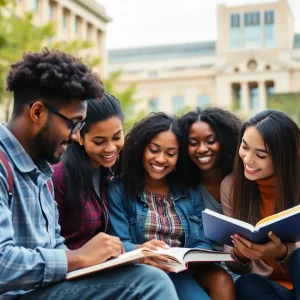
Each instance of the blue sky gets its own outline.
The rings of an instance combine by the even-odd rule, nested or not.
[[[108,49],[176,43],[180,43],[200,41],[215,40],[217,34],[216,23],[216,8],[217,4],[224,3],[230,5],[248,4],[262,2],[274,2],[274,0],[265,0],[261,1],[251,0],[184,0],[96,0],[105,7],[107,14],[114,19],[108,26],[107,45]],[[295,32],[300,33],[300,0],[288,0],[295,18]]]

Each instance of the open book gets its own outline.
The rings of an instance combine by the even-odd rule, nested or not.
[[[147,248],[142,248],[138,249],[122,254],[118,258],[112,259],[100,264],[85,268],[76,270],[71,272],[67,273],[66,278],[68,280],[103,270],[131,263],[136,263],[139,259],[147,257],[154,257],[160,255],[164,256],[172,260],[172,263],[164,264],[169,266],[176,273],[187,269],[187,264],[190,262],[209,262],[230,261],[234,261],[228,253],[220,252],[216,251],[192,248],[184,248],[174,247],[167,249],[151,250]]]
[[[205,236],[209,239],[220,243],[232,246],[231,235],[238,234],[242,236],[248,240],[259,244],[263,244],[269,241],[268,232],[271,231],[275,234],[285,243],[292,243],[300,241],[300,205],[299,205],[292,208],[265,218],[261,220],[254,226],[248,223],[217,213],[206,208],[202,213],[204,232]]]

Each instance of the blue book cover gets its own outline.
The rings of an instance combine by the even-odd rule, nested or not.
[[[300,241],[300,205],[293,208],[264,219],[262,220],[255,226],[239,220],[225,216],[207,209],[202,212],[204,231],[205,237],[218,243],[233,246],[231,239],[231,235],[238,234],[242,236],[248,240],[258,244],[263,244],[269,241],[268,232],[271,231],[279,237],[283,243],[292,243]]]

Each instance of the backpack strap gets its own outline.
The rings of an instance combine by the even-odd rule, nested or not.
[[[13,192],[13,178],[12,171],[7,159],[6,155],[0,150],[0,159],[2,162],[6,170],[8,177],[8,202],[9,206],[10,206],[12,198]]]
[[[11,202],[13,194],[13,178],[12,171],[7,159],[6,155],[0,150],[0,161],[2,161],[8,175],[8,203],[10,207],[11,203]],[[53,189],[50,178],[47,182],[47,185],[49,190],[51,194],[53,193]]]
[[[50,178],[47,182],[48,188],[51,194],[53,193],[53,189]]]

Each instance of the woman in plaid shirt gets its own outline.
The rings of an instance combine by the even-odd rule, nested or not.
[[[106,92],[102,99],[89,100],[88,104],[85,125],[80,132],[80,136],[78,141],[69,146],[60,163],[54,166],[53,180],[55,195],[55,199],[58,205],[59,215],[59,222],[61,226],[61,234],[66,240],[65,242],[69,249],[78,249],[98,233],[107,231],[109,218],[107,204],[107,187],[108,181],[111,175],[111,169],[114,165],[124,144],[124,139],[122,125],[124,118],[122,110],[118,99]]]
[[[204,237],[201,212],[203,208],[202,198],[196,189],[186,188],[182,185],[182,134],[178,118],[161,113],[156,113],[148,116],[134,126],[127,136],[121,158],[121,168],[117,173],[116,180],[109,183],[108,192],[108,202],[110,214],[110,232],[120,238],[127,252],[137,248],[146,247],[153,249],[157,247],[178,247],[212,249],[210,242]],[[206,293],[197,282],[190,270],[179,273],[170,273],[169,275],[175,286],[180,299],[210,299]],[[168,272],[172,270],[168,267],[157,262],[169,262],[163,256],[155,259],[148,258],[143,259],[142,263],[154,266]],[[226,280],[214,281],[221,283],[219,287],[216,283],[214,288],[221,288],[226,283],[227,277],[223,277]],[[219,275],[208,268],[209,272],[218,277]]]

